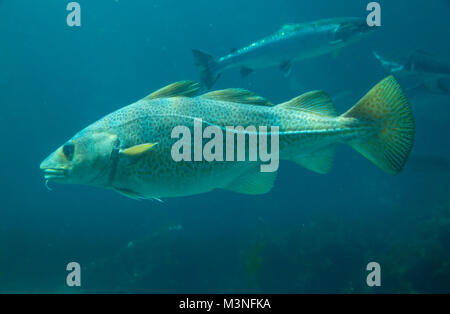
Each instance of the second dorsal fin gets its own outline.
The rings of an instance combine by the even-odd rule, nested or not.
[[[219,90],[207,93],[198,97],[205,98],[220,101],[224,101],[238,103],[255,105],[266,106],[273,106],[273,104],[264,98],[259,96],[254,93],[244,89],[234,88]]]
[[[288,32],[293,31],[297,29],[298,29],[299,25],[300,24],[290,23],[288,24],[286,24],[281,27],[280,32]]]
[[[162,88],[145,97],[145,99],[167,98],[181,96],[188,97],[192,97],[197,93],[200,88],[200,84],[196,82],[187,80],[185,81],[181,81],[173,83]]]
[[[322,91],[313,91],[304,94],[293,99],[287,102],[278,105],[278,109],[279,108],[294,110],[299,110],[308,111],[312,113],[327,116],[335,116],[337,115],[335,107],[330,97],[326,92]]]

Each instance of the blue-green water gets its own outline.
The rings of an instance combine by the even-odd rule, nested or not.
[[[148,292],[152,293],[199,292],[223,293],[390,292],[450,292],[450,152],[448,142],[450,114],[450,96],[414,90],[408,93],[417,123],[415,146],[407,166],[399,176],[388,176],[346,145],[340,146],[334,169],[329,175],[318,175],[289,162],[282,162],[274,189],[266,195],[250,196],[221,191],[181,198],[165,199],[164,203],[131,200],[111,191],[73,185],[51,185],[53,192],[46,189],[39,164],[48,154],[79,130],[108,113],[128,104],[167,84],[184,79],[198,79],[198,73],[192,60],[191,49],[198,48],[219,56],[273,32],[285,24],[343,16],[367,16],[367,1],[355,0],[282,1],[240,0],[217,1],[145,0],[81,0],[82,27],[67,27],[67,0],[2,0],[0,4],[0,130],[1,137],[0,292]],[[382,1],[382,26],[370,37],[342,50],[337,56],[325,56],[293,64],[292,74],[285,78],[278,68],[261,69],[243,80],[237,70],[224,72],[214,89],[238,87],[249,89],[277,104],[310,90],[323,89],[335,96],[339,113],[347,110],[371,87],[388,74],[372,55],[373,50],[392,57],[403,57],[420,48],[450,62],[449,1]],[[82,266],[82,288],[66,287],[66,265],[73,260]],[[374,260],[382,266],[382,286],[373,288],[366,285],[366,265]]]

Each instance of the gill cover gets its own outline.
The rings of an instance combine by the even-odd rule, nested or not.
[[[101,175],[109,165],[111,156],[117,137],[116,135],[104,132],[100,133],[82,131],[60,147],[43,161],[40,166],[46,175],[46,179],[52,181],[56,181],[60,183],[83,184],[89,184],[96,185],[98,181],[104,179]]]

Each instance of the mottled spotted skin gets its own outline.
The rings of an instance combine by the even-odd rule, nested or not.
[[[249,161],[247,137],[246,161],[186,161],[174,162],[171,148],[180,139],[171,137],[175,127],[187,127],[191,133],[191,157],[193,149],[194,124],[201,120],[204,128],[215,125],[224,131],[230,127],[253,128],[259,141],[262,126],[270,131],[272,127],[277,127],[279,136],[279,159],[293,161],[310,170],[324,174],[330,171],[333,163],[334,147],[339,143],[347,143],[385,172],[395,175],[401,172],[413,147],[415,134],[415,121],[408,101],[394,77],[390,76],[377,84],[355,105],[342,115],[338,116],[330,98],[325,92],[315,91],[303,94],[287,102],[275,106],[266,100],[248,91],[237,89],[219,90],[195,97],[200,85],[190,81],[182,81],[171,84],[130,105],[108,115],[84,129],[47,157],[40,165],[46,181],[97,186],[116,190],[132,198],[151,198],[185,196],[207,192],[219,188],[246,194],[265,194],[272,188],[276,173],[262,173],[262,160]],[[229,158],[228,149],[224,142],[223,155]],[[201,150],[211,139],[203,139]],[[234,133],[235,143],[234,147],[236,156],[237,139]],[[227,139],[227,132],[222,132],[223,140]],[[272,137],[267,144],[271,147]]]
[[[227,126],[268,126],[279,126],[280,138],[280,159],[288,159],[302,154],[306,154],[335,143],[350,140],[356,136],[361,136],[361,127],[352,119],[328,117],[306,112],[282,109],[277,107],[259,106],[212,100],[200,97],[177,97],[138,101],[109,115],[88,127],[76,136],[87,136],[91,133],[106,132],[117,136],[121,149],[145,143],[159,143],[156,147],[139,158],[120,157],[116,173],[112,182],[107,182],[105,173],[98,184],[106,187],[131,191],[143,197],[172,197],[207,192],[217,188],[226,188],[238,177],[251,168],[259,167],[259,162],[173,162],[171,155],[171,147],[178,140],[171,138],[172,129],[176,126],[183,125],[188,126],[193,134],[193,118],[202,118],[205,127],[212,124],[223,128]]]

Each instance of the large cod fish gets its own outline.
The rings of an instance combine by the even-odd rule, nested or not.
[[[390,174],[398,174],[404,167],[413,145],[415,132],[415,122],[408,102],[395,79],[391,76],[380,82],[352,108],[342,115],[337,115],[329,95],[322,91],[310,92],[278,105],[274,105],[263,98],[243,89],[229,89],[210,92],[199,96],[194,96],[200,87],[198,83],[183,81],[169,85],[132,104],[110,114],[82,130],[43,161],[40,166],[47,181],[95,186],[115,190],[133,199],[146,199],[184,196],[208,192],[217,189],[224,189],[246,194],[264,194],[272,189],[277,172],[260,172],[261,161],[174,161],[172,154],[173,145],[180,139],[174,138],[172,132],[176,126],[185,126],[193,131],[195,122],[201,120],[204,124],[224,129],[229,126],[241,126],[245,128],[252,126],[278,127],[279,141],[279,158],[293,161],[313,171],[324,174],[331,171],[336,144],[343,143],[350,145],[380,168]]]
[[[326,19],[308,23],[298,24],[289,24],[284,26],[278,31],[245,47],[238,49],[234,49],[228,54],[219,58],[215,58],[208,54],[198,50],[193,50],[194,61],[199,71],[202,83],[209,89],[213,86],[223,71],[233,68],[240,68],[241,74],[244,78],[256,69],[278,66],[285,75],[289,74],[293,62],[337,52],[341,49],[365,37],[374,27],[368,27],[366,19],[361,18],[350,17],[342,18]]]

